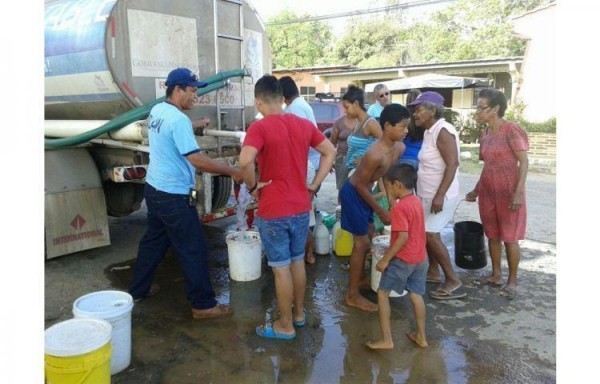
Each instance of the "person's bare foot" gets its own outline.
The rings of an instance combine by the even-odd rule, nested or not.
[[[392,341],[388,342],[387,342],[383,340],[378,340],[380,341],[367,341],[366,344],[367,347],[374,350],[381,349],[393,349],[394,345]]]
[[[420,337],[419,337],[413,332],[408,332],[407,331],[406,336],[418,346],[422,348],[426,348],[428,347],[428,343],[427,342],[424,338]]]
[[[351,307],[354,307],[367,312],[375,312],[378,310],[378,306],[361,295],[358,295],[351,299],[347,294],[346,299],[346,304]]]
[[[316,260],[314,254],[315,253],[310,252],[305,255],[305,262],[308,264],[315,264]]]
[[[497,276],[491,275],[484,280],[486,284],[492,286],[496,287],[500,287],[503,285],[503,281],[502,276]]]
[[[463,285],[461,281],[459,280],[456,282],[451,281],[447,279],[440,286],[435,289],[435,291],[445,291],[450,293],[453,292],[459,288]]]

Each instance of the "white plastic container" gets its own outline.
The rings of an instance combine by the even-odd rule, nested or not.
[[[383,257],[385,253],[389,247],[390,237],[389,235],[381,235],[373,238],[372,243],[372,247],[371,276],[371,287],[374,292],[378,290],[381,277],[381,273],[376,270],[376,265]],[[399,297],[403,296],[407,294],[407,292],[405,289],[402,294],[398,294],[395,290],[390,292],[390,297]]]
[[[329,231],[323,223],[319,223],[314,230],[314,239],[315,245],[314,249],[316,254],[323,255],[328,255],[330,251],[330,244]]]
[[[129,293],[121,291],[110,290],[91,293],[82,296],[75,301],[73,305],[73,313],[75,318],[84,318],[101,319],[109,322],[112,326],[112,354],[110,364],[110,373],[113,375],[122,371],[129,366],[131,359],[131,314],[133,306],[133,298]]]
[[[262,246],[259,233],[254,231],[237,231],[226,236],[226,241],[228,248],[228,255],[230,276],[232,280],[239,281],[251,281],[260,278],[261,274]]]

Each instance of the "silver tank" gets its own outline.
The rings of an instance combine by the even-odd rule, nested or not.
[[[165,95],[164,82],[169,71],[177,67],[189,67],[202,79],[222,71],[246,68],[253,77],[232,78],[229,88],[200,97],[196,106],[189,113],[191,118],[208,116],[223,129],[236,130],[245,129],[256,113],[254,108],[253,85],[259,77],[271,71],[271,53],[263,22],[249,2],[233,0],[50,0],[45,2],[45,119],[50,120],[109,120],[124,112]]]

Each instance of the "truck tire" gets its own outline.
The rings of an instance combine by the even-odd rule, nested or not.
[[[115,217],[124,217],[140,209],[144,196],[144,184],[128,183],[117,183],[109,181],[104,183],[104,192],[106,200],[107,210],[108,215]]]
[[[226,206],[232,191],[233,184],[233,180],[228,176],[224,176],[221,175],[213,177],[212,206],[212,211],[220,209]]]

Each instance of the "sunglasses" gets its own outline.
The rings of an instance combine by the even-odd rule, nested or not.
[[[389,96],[390,93],[388,92],[384,92],[386,93],[379,94],[379,96],[377,97],[382,98],[388,96]]]

